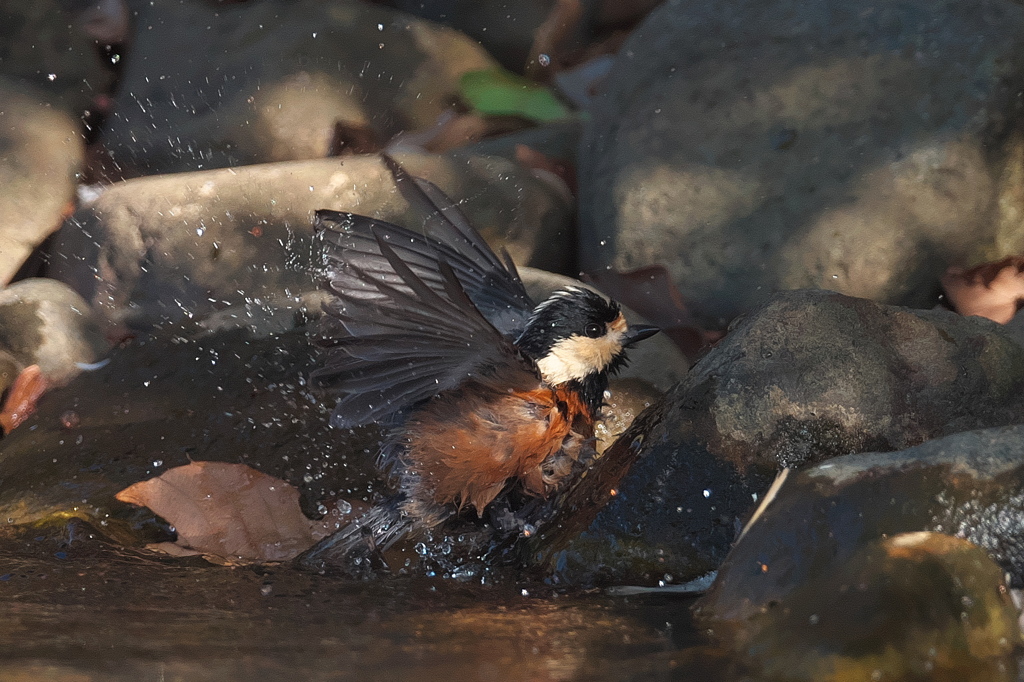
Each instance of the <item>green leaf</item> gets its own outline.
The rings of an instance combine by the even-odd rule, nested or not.
[[[564,119],[571,116],[571,110],[558,99],[552,90],[536,82],[501,69],[488,69],[468,72],[462,75],[460,83],[462,96],[479,113],[492,116],[511,115],[518,116],[539,122],[544,122]]]

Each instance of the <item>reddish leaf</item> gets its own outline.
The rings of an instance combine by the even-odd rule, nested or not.
[[[0,413],[0,426],[4,433],[9,433],[28,418],[35,410],[38,401],[46,391],[48,383],[38,365],[31,365],[23,370],[15,380],[11,387],[7,398]]]
[[[571,197],[576,195],[577,183],[575,169],[571,163],[550,157],[524,144],[515,144],[515,159],[521,165],[534,170],[552,174],[563,182]]]
[[[331,512],[323,520],[313,521],[303,515],[299,506],[299,491],[290,484],[241,464],[214,462],[194,462],[167,471],[158,477],[132,485],[117,494],[117,500],[147,507],[170,523],[177,530],[179,546],[236,562],[279,562],[293,558],[347,522],[354,510],[350,507],[347,513]]]
[[[528,77],[541,82],[547,81],[551,75],[560,69],[562,48],[582,19],[585,12],[581,0],[555,0],[549,13],[545,20],[534,32],[534,39],[523,73]]]
[[[1024,256],[1011,256],[995,262],[986,263],[967,270],[951,266],[942,277],[942,285],[955,311],[966,316],[982,316],[1003,324],[1009,322],[1024,303]]]
[[[585,274],[584,279],[596,286],[612,298],[637,312],[650,322],[662,328],[663,332],[672,339],[684,354],[692,361],[704,350],[722,338],[723,333],[702,329],[687,309],[681,293],[674,284],[668,271],[662,265],[651,265],[624,274],[610,269]]]
[[[335,122],[334,133],[329,146],[328,156],[343,156],[376,153],[382,150],[383,146],[375,130],[369,126],[346,122],[340,120]]]

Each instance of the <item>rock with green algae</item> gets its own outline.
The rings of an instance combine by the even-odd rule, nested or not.
[[[808,584],[847,562],[865,546],[883,537],[923,531],[941,532],[971,541],[988,552],[1009,575],[1013,586],[1024,585],[1024,550],[1019,539],[1024,531],[1024,424],[954,434],[899,452],[849,455],[780,476],[775,495],[767,499],[721,567],[717,579],[705,599],[703,608],[713,619],[733,622],[744,621],[775,604],[783,604]]]
[[[782,682],[818,682],[934,680],[965,682],[1009,682],[1017,679],[1017,659],[1022,645],[1016,609],[1003,582],[1002,570],[983,549],[967,541],[938,533],[918,532],[896,535],[866,543],[848,556],[836,557],[817,566],[815,572],[782,599],[766,602],[737,622],[717,610],[722,602],[704,602],[698,622],[737,653],[745,668],[758,679]],[[746,567],[747,574],[769,574],[786,569],[772,565]],[[717,598],[730,599],[722,592]]]

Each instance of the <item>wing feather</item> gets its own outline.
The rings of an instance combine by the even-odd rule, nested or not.
[[[387,267],[377,260],[372,271],[339,258],[328,271],[328,287],[336,296],[324,306],[324,325],[316,341],[329,352],[325,364],[311,375],[312,384],[338,398],[331,424],[343,429],[383,420],[437,394],[472,379],[488,386],[509,381],[518,386],[537,379],[532,367],[518,355],[511,343],[482,315],[462,286],[455,269],[440,257],[435,258],[429,281],[419,274],[422,267],[408,263],[387,238],[387,232],[373,229],[377,252]]]
[[[447,262],[465,292],[479,310],[501,333],[511,338],[517,338],[535,305],[526,290],[512,260],[503,248],[500,259],[469,222],[464,213],[438,188],[428,181],[410,176],[393,158],[383,155],[384,162],[394,176],[396,185],[407,201],[424,215],[424,235],[387,222],[353,214],[326,210],[316,211],[316,227],[325,245],[326,265],[332,269],[332,288],[380,302],[388,298],[350,270],[357,268],[399,288],[406,287],[378,246],[383,239],[424,283],[441,294],[444,289],[439,267],[439,261]]]

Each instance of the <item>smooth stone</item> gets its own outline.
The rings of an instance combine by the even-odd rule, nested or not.
[[[0,286],[10,282],[35,249],[51,234],[59,228],[75,197],[78,173],[84,160],[84,145],[77,121],[67,113],[46,101],[45,94],[30,86],[0,78],[0,174],[0,268]]]
[[[313,211],[323,208],[356,212],[417,229],[423,219],[406,205],[377,155],[290,162],[141,178],[115,184],[65,222],[52,248],[50,274],[79,291],[110,322],[144,329],[156,324],[217,314],[219,323],[232,320],[227,310],[234,311],[239,325],[265,326],[264,317],[281,319],[281,310],[301,308],[304,298],[317,287],[313,276],[320,257],[313,250]],[[455,199],[494,248],[507,248],[516,262],[552,270],[565,270],[570,258],[570,209],[556,191],[519,166],[495,157],[470,157],[455,153],[448,155],[398,155],[410,173],[431,180]]]
[[[22,366],[37,364],[50,384],[59,386],[67,383],[82,371],[81,365],[93,363],[106,353],[108,346],[103,337],[98,321],[88,303],[66,285],[52,279],[32,278],[17,282],[0,291],[0,348],[14,356]]]
[[[90,15],[88,2],[66,2],[62,0],[34,0],[30,2],[15,1],[5,2],[0,10],[0,75],[40,93],[42,99],[76,118],[93,107],[95,95],[109,92],[115,77],[113,65],[106,60],[88,26]],[[4,97],[4,110],[10,102]]]

